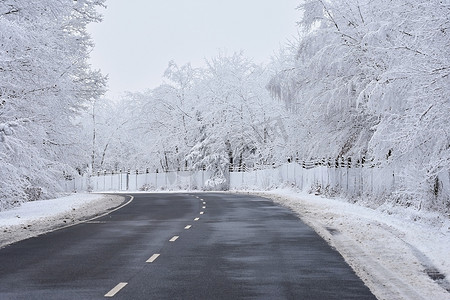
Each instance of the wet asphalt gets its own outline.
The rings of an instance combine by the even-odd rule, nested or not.
[[[261,197],[224,193],[157,193],[153,194],[135,194],[132,203],[108,215],[91,221],[22,241],[0,249],[0,299],[232,299],[376,299],[339,254],[289,210]]]

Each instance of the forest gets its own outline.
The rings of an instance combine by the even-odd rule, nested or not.
[[[89,174],[100,170],[145,169],[163,171],[209,169],[221,178],[231,168],[245,166],[256,169],[284,163],[289,159],[360,158],[375,162],[379,168],[391,167],[401,182],[389,197],[399,203],[420,201],[424,209],[450,213],[450,37],[450,5],[448,1],[299,0],[299,36],[277,51],[268,64],[255,63],[241,51],[228,55],[221,53],[206,60],[204,68],[169,61],[162,85],[141,92],[125,93],[120,100],[113,101],[101,96],[106,92],[107,77],[89,67],[88,58],[94,44],[86,30],[87,23],[102,21],[95,7],[106,5],[104,0],[52,1],[7,0],[0,2],[0,209],[6,209],[22,202],[53,197],[62,191],[59,182],[64,178]]]

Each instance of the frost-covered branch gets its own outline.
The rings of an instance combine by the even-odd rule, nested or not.
[[[0,57],[0,151],[2,158],[0,162],[0,209],[29,200],[35,200],[36,195],[48,198],[59,191],[58,182],[63,170],[68,170],[82,164],[80,158],[83,154],[80,138],[80,132],[73,122],[88,101],[97,97],[104,92],[105,78],[98,72],[91,71],[87,61],[92,43],[85,29],[89,22],[98,20],[95,16],[95,7],[105,1],[67,1],[9,0],[0,1],[0,42],[2,50]],[[40,190],[37,194],[29,194],[30,190]]]

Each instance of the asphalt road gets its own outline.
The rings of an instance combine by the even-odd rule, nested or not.
[[[222,193],[136,194],[130,204],[102,218],[19,242],[0,250],[0,299],[126,299],[359,299],[375,299],[369,290],[344,261],[342,257],[289,210],[276,205],[271,201],[260,197]]]

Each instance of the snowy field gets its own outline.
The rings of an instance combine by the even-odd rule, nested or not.
[[[62,198],[29,202],[24,203],[19,207],[9,210],[0,212],[0,247],[25,239],[67,226],[73,225],[82,221],[102,214],[107,211],[120,205],[124,202],[124,197],[98,194],[74,194]]]
[[[276,190],[269,192],[252,192],[250,193],[270,198],[274,201],[290,208],[298,214],[302,220],[310,226],[341,254],[376,296],[380,299],[450,299],[450,285],[448,279],[450,275],[450,219],[439,215],[420,213],[400,208],[386,207],[376,210],[349,203],[339,199],[329,199],[301,192],[289,190]]]

